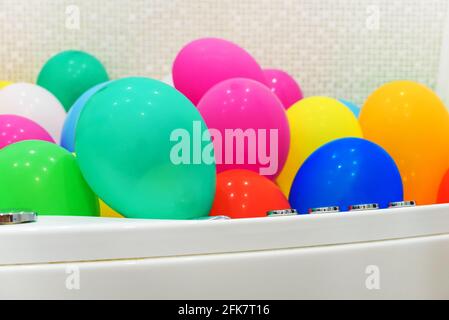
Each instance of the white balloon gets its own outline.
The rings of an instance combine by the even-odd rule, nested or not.
[[[162,79],[162,83],[163,82],[173,87],[174,87],[173,77],[172,74],[170,74],[166,76]]]
[[[0,91],[0,114],[9,114],[23,116],[37,123],[47,130],[52,137],[59,143],[61,134],[66,116],[65,110],[57,98],[47,90],[37,85],[26,83],[18,83],[8,86]]]

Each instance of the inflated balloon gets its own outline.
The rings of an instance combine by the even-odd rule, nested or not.
[[[99,207],[98,200],[83,178],[75,159],[70,153],[55,144],[42,141],[24,141],[8,146],[0,151],[0,174],[1,178],[0,189],[0,211],[16,210],[34,211],[41,215],[78,216],[99,216]]]
[[[50,58],[43,67],[37,79],[37,84],[45,88],[54,94],[60,101],[66,110],[69,110],[80,96],[88,90],[96,85],[106,82],[109,78],[104,66],[97,58],[85,52],[79,51],[64,51]]]
[[[441,181],[448,168],[449,160],[449,115],[442,101],[430,89],[418,83],[407,81],[399,81],[384,85],[370,96],[361,111],[360,120],[364,135],[368,139],[382,146],[395,160],[401,172],[405,191],[405,199],[414,200],[420,205],[434,204],[437,200],[437,195]]]
[[[235,44],[225,40],[213,38],[205,38],[191,42],[182,49],[176,58],[173,67],[173,80],[176,88],[186,96],[196,105],[207,91],[222,81],[238,77],[252,79],[266,84],[265,77],[261,68],[251,55]]]
[[[66,117],[66,113],[61,103],[52,94],[42,87],[33,84],[23,83],[17,83],[0,90],[0,114],[10,114],[22,116],[35,122],[44,128],[52,137],[56,141],[60,141],[61,132]]]
[[[264,71],[268,86],[272,91],[272,92],[276,94],[283,104],[286,110],[294,104],[304,98],[303,93],[300,87],[293,77],[287,73],[281,70],[273,69],[268,69]]]
[[[77,158],[84,176],[89,184],[99,197],[111,208],[129,218],[172,219],[189,219],[207,216],[212,205],[215,189],[216,170],[213,155],[213,146],[204,123],[198,111],[187,98],[173,88],[156,80],[141,78],[125,78],[111,83],[91,97],[82,112],[76,129],[76,146]]]
[[[345,138],[328,143],[316,151],[308,158],[299,171],[294,181],[289,199],[292,207],[302,214],[306,214],[310,209],[334,206],[339,206],[341,211],[348,211],[350,205],[379,204],[380,208],[388,208],[390,202],[403,201],[403,186],[399,171],[394,161],[387,152],[377,145],[366,140],[355,138]]]
[[[243,218],[249,218],[266,217],[269,211],[278,210],[291,209],[290,204],[279,188],[270,180],[251,171],[245,170],[231,170],[219,174],[217,178],[217,191],[213,207],[210,216],[228,216],[234,219]]]
[[[100,209],[101,217],[106,218],[124,218],[124,217],[115,211],[106,204],[101,200],[100,201]]]
[[[350,109],[354,114],[357,118],[359,117],[361,109],[356,105],[353,103],[343,99],[340,99],[340,101]]]
[[[55,143],[49,133],[39,125],[33,121],[23,117],[14,115],[0,115],[0,149],[2,149],[8,145],[22,141],[29,140],[40,140]]]
[[[0,81],[0,90],[14,83],[7,81]]]
[[[444,204],[449,203],[449,171],[447,171],[442,180],[440,186],[438,194],[437,203],[440,204]]]
[[[287,158],[290,142],[290,134],[288,122],[284,108],[278,98],[264,85],[254,80],[239,78],[225,81],[217,85],[208,92],[199,103],[198,107],[208,127],[218,134],[212,134],[214,141],[217,166],[218,172],[234,169],[246,169],[274,179],[283,167]]]
[[[301,166],[304,162],[312,153],[325,144],[334,140],[342,138],[351,137],[361,138],[362,134],[360,126],[353,114],[347,107],[340,102],[334,99],[323,97],[310,97],[302,100],[290,108],[287,112],[291,134],[291,147],[287,162],[283,170],[277,179],[277,182],[286,196],[288,196],[294,179]]]
[[[86,103],[94,94],[106,86],[109,82],[97,85],[86,92],[78,99],[70,110],[65,121],[62,132],[61,142],[61,146],[71,152],[75,152],[75,137],[76,127],[80,114]]]

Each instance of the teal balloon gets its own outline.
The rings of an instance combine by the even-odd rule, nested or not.
[[[215,196],[216,170],[213,154],[213,146],[204,121],[195,106],[177,90],[161,82],[145,78],[125,78],[111,83],[96,93],[89,99],[80,115],[76,131],[76,143],[77,159],[86,181],[102,200],[113,209],[128,218],[159,219],[193,219],[208,216]]]
[[[47,61],[38,75],[37,84],[46,89],[56,96],[64,107],[66,111],[69,111],[79,97],[91,88],[97,85],[108,81],[109,77],[105,68],[101,62],[95,57],[83,51],[64,51],[54,56]]]
[[[340,103],[341,102],[345,105],[353,112],[357,119],[359,116],[361,111],[360,107],[359,107],[353,103],[343,99],[340,99]]]

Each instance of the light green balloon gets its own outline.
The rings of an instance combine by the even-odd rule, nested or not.
[[[50,58],[41,70],[37,80],[37,84],[54,94],[68,111],[80,96],[93,87],[109,80],[107,72],[101,62],[95,57],[87,53],[80,51],[64,51]]]
[[[191,102],[174,88],[155,80],[143,78],[128,78],[114,81],[93,95],[84,107],[77,125],[76,140],[77,158],[86,181],[101,199],[116,211],[129,218],[168,219],[190,219],[208,216],[215,196],[216,169],[213,154],[213,147],[209,135],[201,136],[207,128],[199,112]],[[178,148],[181,136],[186,137],[186,148]],[[194,127],[201,134],[194,145]],[[202,158],[202,151],[211,157]],[[183,163],[177,164],[181,158],[187,160]]]
[[[41,215],[70,216],[99,216],[99,205],[98,200],[83,178],[76,161],[73,155],[57,145],[42,141],[25,141],[8,146],[0,151],[0,212],[17,211],[34,211]]]

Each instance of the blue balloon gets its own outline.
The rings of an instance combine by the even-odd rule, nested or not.
[[[346,100],[340,99],[340,103],[341,102],[349,108],[354,114],[358,119],[359,116],[361,111],[360,107],[359,107],[353,103]]]
[[[76,126],[81,113],[88,100],[96,93],[111,82],[106,82],[101,84],[97,85],[86,92],[77,100],[71,108],[66,118],[62,132],[61,139],[61,146],[70,152],[75,152],[75,138]]]
[[[402,178],[396,164],[389,154],[379,146],[366,140],[357,138],[346,138],[333,141],[323,146],[310,156],[299,170],[292,187],[289,200],[293,208],[301,214],[307,214],[310,209],[335,206],[339,206],[341,211],[348,211],[350,205],[379,204],[380,208],[388,208],[390,202],[404,201]]]

